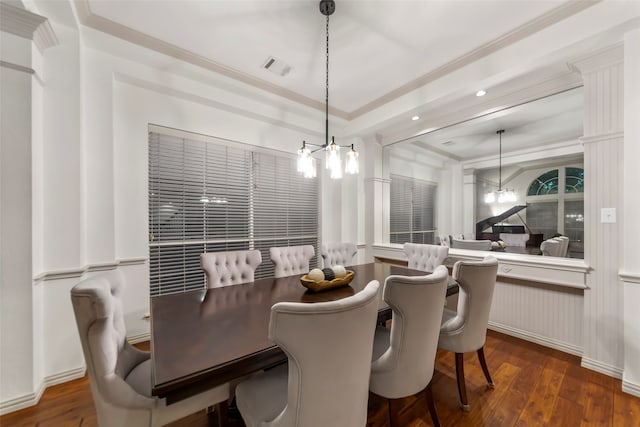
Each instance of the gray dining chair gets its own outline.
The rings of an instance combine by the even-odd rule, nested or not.
[[[379,282],[373,279],[361,292],[337,301],[313,303],[280,302],[272,306],[269,327],[269,338],[287,355],[288,363],[256,375],[238,385],[236,392],[237,406],[247,427],[297,427],[363,427],[367,421],[367,411],[369,383],[375,321],[377,315]]]
[[[277,278],[300,274],[304,274],[309,272],[309,266],[310,260],[315,254],[315,250],[313,246],[309,245],[305,245],[301,246],[275,247],[270,247],[270,258],[274,265],[274,276]]]
[[[242,250],[238,251],[217,252],[205,253],[200,255],[200,264],[202,269],[205,273],[207,288],[212,288],[250,282],[254,282],[254,274],[256,269],[262,261],[262,257],[259,250]]]
[[[164,425],[221,402],[225,405],[229,395],[229,389],[227,385],[215,387],[168,405],[165,399],[156,397],[151,394],[152,384],[152,370],[150,353],[138,350],[127,342],[125,325],[123,316],[122,297],[125,286],[125,280],[122,272],[115,270],[91,277],[82,281],[71,289],[71,298],[78,330],[86,363],[99,426],[159,426]],[[222,413],[218,411],[219,423],[226,423]]]
[[[352,264],[354,258],[357,253],[357,247],[355,243],[347,242],[328,242],[321,245],[321,255],[323,259],[323,263],[324,267],[332,267],[338,265],[346,266]]]
[[[495,257],[488,255],[481,261],[457,261],[454,265],[452,275],[459,285],[459,290],[457,310],[453,311],[445,308],[443,314],[438,346],[443,349],[455,353],[455,361],[457,382],[461,406],[464,411],[469,411],[464,374],[464,352],[476,351],[489,388],[494,386],[485,360],[483,348],[486,340],[486,334],[493,294],[497,276],[498,262]]]
[[[403,250],[407,257],[409,268],[428,272],[433,272],[438,265],[443,265],[449,253],[449,249],[447,246],[410,243],[408,242],[403,245]]]
[[[392,308],[392,318],[391,329],[378,327],[375,334],[370,386],[370,391],[389,400],[389,415],[391,427],[400,427],[398,399],[410,396],[425,390],[430,415],[435,426],[440,426],[431,390],[431,380],[433,376],[435,360],[448,280],[448,269],[442,265],[435,268],[433,274],[422,276],[409,276],[391,275],[385,280],[383,299]]]

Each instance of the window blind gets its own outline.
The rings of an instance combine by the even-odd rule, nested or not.
[[[255,152],[247,147],[237,147],[218,140],[193,139],[149,132],[149,215],[150,291],[152,296],[204,288],[205,279],[199,264],[199,255],[204,252],[255,249],[262,250],[263,263],[256,272],[256,279],[274,274],[269,257],[269,247],[303,244],[312,244],[317,252],[318,240],[318,179],[304,179],[296,171],[295,159],[282,154]]]
[[[435,221],[436,185],[428,182],[392,175],[390,187],[390,242],[402,244],[406,242],[430,244],[434,244],[436,232]]]

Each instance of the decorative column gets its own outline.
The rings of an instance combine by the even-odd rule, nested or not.
[[[369,262],[373,260],[371,245],[377,243],[388,243],[389,239],[390,209],[389,204],[390,184],[388,168],[383,165],[389,160],[384,158],[383,147],[376,138],[365,139],[366,151],[366,158],[364,166],[364,191],[365,195],[364,209],[365,225],[366,261]]]
[[[42,353],[41,290],[33,284],[33,272],[41,262],[42,254],[38,244],[39,240],[41,212],[36,211],[41,199],[37,196],[41,190],[37,178],[42,160],[36,147],[42,144],[42,92],[40,63],[42,51],[57,42],[47,19],[5,2],[0,2],[0,85],[2,89],[2,101],[0,105],[0,273],[0,376],[2,383],[0,390],[0,415],[36,404],[43,390]]]
[[[626,34],[624,41],[624,148],[622,192],[623,196],[622,217],[624,221],[624,233],[622,237],[623,253],[620,276],[623,285],[624,299],[624,370],[622,380],[622,390],[640,397],[640,311],[637,306],[640,301],[640,246],[638,242],[640,235],[640,199],[637,184],[640,180],[640,168],[638,164],[640,157],[640,122],[638,118],[640,114],[640,28]]]
[[[474,168],[467,169],[464,169],[463,182],[463,192],[462,205],[460,211],[463,215],[462,222],[462,234],[473,234],[475,240],[475,232],[476,216],[477,190],[476,188],[477,180]],[[454,232],[459,229],[460,228],[454,228]]]
[[[587,278],[587,288],[584,293],[583,355],[582,366],[616,377],[621,378],[623,363],[623,311],[622,288],[618,275],[622,254],[622,242],[623,170],[621,166],[624,162],[623,149],[624,142],[623,125],[624,95],[623,46],[619,44],[593,54],[574,64],[583,76],[585,98],[584,109],[584,135],[582,140],[584,144],[585,196],[584,202],[585,222],[585,261],[592,269]]]

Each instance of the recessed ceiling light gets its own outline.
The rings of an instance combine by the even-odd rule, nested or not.
[[[476,93],[476,95],[477,97],[481,97],[485,95],[486,93],[486,91],[484,90],[478,90]]]
[[[412,119],[414,121],[416,121],[420,119],[420,117],[416,115],[417,116],[413,116]]]

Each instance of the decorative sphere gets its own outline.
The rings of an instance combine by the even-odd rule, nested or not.
[[[312,280],[315,282],[318,282],[324,280],[324,275],[323,271],[317,268],[314,268],[309,272],[307,276]]]
[[[334,271],[330,268],[325,268],[321,271],[324,275],[324,279],[330,281],[336,278],[335,277]]]
[[[332,267],[333,273],[334,271],[335,278],[344,278],[346,275],[346,270],[344,266],[340,265],[336,265]]]
[[[499,243],[496,241],[492,241],[491,244],[491,248],[494,249],[498,249],[499,247]]]

